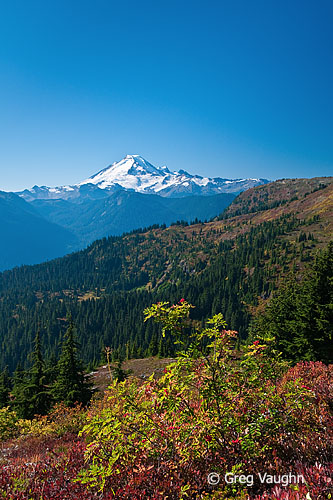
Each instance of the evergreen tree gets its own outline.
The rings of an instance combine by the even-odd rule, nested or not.
[[[317,254],[314,265],[314,273],[311,292],[312,296],[314,327],[317,333],[314,337],[314,346],[316,353],[316,359],[321,359],[332,364],[333,358],[333,241],[331,241],[326,248]]]
[[[74,333],[74,325],[71,318],[69,318],[69,325],[63,340],[62,349],[58,364],[58,376],[53,386],[52,393],[56,402],[64,402],[67,406],[72,406],[77,403],[87,404],[90,399],[92,394],[91,385],[86,379],[84,373],[82,364],[78,357],[78,349],[79,345],[76,341]]]
[[[57,375],[57,361],[56,357],[54,353],[52,353],[47,361],[46,360],[45,367],[45,372],[47,384],[51,385],[55,382]]]
[[[331,242],[326,249],[318,253],[313,266],[305,274],[302,281],[293,272],[282,284],[267,306],[264,313],[257,316],[251,327],[251,336],[270,334],[276,338],[279,348],[287,358],[294,361],[307,360],[320,360],[331,364],[333,360],[333,242]]]
[[[13,377],[13,392],[12,390],[13,398],[13,407],[17,414],[21,418],[25,418],[28,411],[29,402],[28,402],[25,391],[25,385],[27,373],[22,367],[21,363],[18,363],[15,371]]]
[[[152,356],[156,356],[158,353],[158,343],[157,336],[154,331],[151,340],[149,344],[147,354],[149,357]]]
[[[9,405],[10,401],[11,380],[9,374],[8,368],[6,367],[3,371],[0,376],[0,408],[4,407]]]
[[[15,386],[16,387],[23,382],[25,376],[25,372],[20,362],[19,361],[13,375],[13,387],[15,390]]]
[[[117,381],[118,382],[123,382],[129,376],[132,371],[133,370],[124,370],[122,367],[123,361],[118,359],[116,367],[112,368],[112,371],[113,379]]]
[[[33,364],[30,373],[31,381],[27,392],[31,394],[31,406],[35,415],[36,414],[45,415],[48,411],[50,407],[52,398],[51,399],[50,388],[46,385],[47,377],[47,373],[42,354],[40,334],[38,330],[35,338],[34,345],[34,350],[32,356]]]
[[[49,388],[46,384],[46,377],[45,364],[43,360],[42,353],[40,335],[39,330],[35,336],[34,345],[34,349],[32,353],[32,366],[28,371],[24,372],[20,369],[15,371],[14,380],[14,387],[13,391],[14,397],[14,401],[13,405],[15,409],[20,417],[29,419],[33,418],[35,414],[44,415],[49,411],[51,405],[52,399]]]

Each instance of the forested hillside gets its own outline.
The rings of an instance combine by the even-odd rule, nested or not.
[[[301,276],[318,248],[324,247],[332,237],[333,205],[333,178],[279,181],[252,189],[240,195],[220,219],[204,224],[180,224],[165,228],[156,226],[120,237],[111,237],[96,241],[86,250],[36,266],[17,268],[0,275],[0,330],[2,346],[0,362],[2,369],[6,364],[13,371],[18,362],[25,363],[38,327],[49,359],[58,352],[61,339],[67,326],[66,313],[71,312],[82,348],[82,353],[86,362],[99,361],[104,345],[112,347],[116,355],[139,357],[145,354],[173,354],[173,344],[157,342],[158,325],[141,322],[143,309],[156,301],[177,301],[181,297],[196,305],[191,316],[199,320],[219,312],[223,313],[230,328],[238,330],[243,340],[247,335],[251,316],[271,294],[279,281],[292,269]]]
[[[314,193],[318,193],[315,197],[319,202],[323,202],[327,196],[326,191],[322,198],[320,191],[331,185],[333,181],[333,177],[319,177],[310,179],[283,179],[244,192],[239,195],[232,205],[226,209],[220,218],[228,218],[237,215],[262,211],[282,206],[291,202],[296,201],[293,205],[295,211],[306,211],[307,205],[311,208],[313,204],[313,197],[310,197],[310,201],[308,205],[305,198]],[[327,201],[329,203],[332,201],[329,197]]]

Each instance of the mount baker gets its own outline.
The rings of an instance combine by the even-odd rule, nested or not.
[[[231,193],[238,194],[242,191],[261,184],[267,183],[267,179],[256,179],[252,178],[246,179],[209,178],[190,174],[184,170],[172,173],[166,166],[160,167],[154,166],[139,155],[128,155],[123,159],[105,168],[89,178],[72,186],[64,186],[51,188],[46,186],[36,186],[18,193],[22,197],[28,201],[36,199],[73,199],[82,197],[103,198],[120,189],[145,194],[156,194],[160,196],[171,198],[177,198],[194,195],[207,196],[224,193]]]

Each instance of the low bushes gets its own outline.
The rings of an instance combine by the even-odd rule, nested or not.
[[[2,457],[3,464],[0,479],[0,498],[27,500],[75,499],[174,500],[178,499],[297,500],[318,500],[330,498],[332,485],[332,368],[320,363],[302,362],[291,368],[281,357],[275,346],[273,338],[262,336],[240,351],[236,351],[237,332],[227,330],[222,315],[215,315],[203,329],[189,320],[190,304],[183,299],[177,304],[159,303],[146,310],[146,319],[152,318],[162,324],[162,330],[172,332],[180,349],[176,362],[166,368],[158,381],[152,376],[143,383],[133,378],[111,384],[103,399],[93,402],[88,410],[77,407],[69,409],[63,405],[57,406],[49,416],[35,419],[28,425],[18,419],[14,413],[6,409],[0,416],[0,428],[7,439],[21,431],[21,437],[7,444],[7,455]],[[298,481],[279,481],[278,476],[288,477],[289,473],[298,476]]]
[[[176,362],[167,368],[163,377],[158,381],[151,377],[143,386],[132,380],[112,385],[106,395],[104,407],[97,412],[92,409],[82,433],[87,441],[86,459],[90,465],[80,475],[81,482],[105,491],[113,491],[117,498],[203,498],[208,495],[212,498],[245,498],[249,495],[268,495],[264,491],[275,486],[261,483],[258,473],[278,476],[302,469],[306,483],[284,488],[283,493],[293,494],[299,488],[310,495],[314,476],[320,476],[320,494],[325,494],[330,486],[327,467],[332,455],[332,417],[327,396],[319,396],[313,388],[304,383],[302,369],[310,377],[311,370],[325,372],[327,377],[316,377],[325,395],[331,379],[325,371],[316,364],[307,364],[289,370],[274,347],[274,338],[259,338],[240,353],[235,352],[236,332],[226,330],[222,315],[217,315],[209,321],[204,329],[197,329],[187,320],[191,306],[185,300],[175,305],[170,307],[167,303],[159,303],[146,311],[146,318],[152,317],[173,334],[183,349]],[[236,480],[231,485],[224,479],[226,474],[253,476],[253,484],[249,485]],[[214,471],[220,479],[219,484],[210,484],[208,475]]]

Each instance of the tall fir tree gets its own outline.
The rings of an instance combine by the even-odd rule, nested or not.
[[[257,335],[268,334],[275,337],[280,350],[284,353],[285,357],[293,361],[308,360],[318,360],[332,364],[333,357],[333,241],[327,247],[318,253],[312,266],[305,272],[302,281],[294,272],[283,282],[266,307],[264,312],[257,315],[251,326],[251,338]]]
[[[10,403],[11,379],[9,374],[8,367],[6,367],[0,375],[0,408],[8,406]]]
[[[13,389],[12,393],[13,397],[12,405],[17,414],[21,418],[25,418],[28,411],[29,402],[26,396],[25,386],[27,379],[27,373],[19,362],[13,376]]]
[[[16,371],[14,378],[14,390],[13,388],[14,400],[13,405],[19,416],[30,419],[37,415],[45,415],[49,410],[52,403],[52,397],[50,391],[50,387],[46,385],[46,374],[45,365],[42,354],[40,334],[38,330],[36,334],[34,342],[34,349],[32,353],[32,366],[27,372]]]
[[[74,333],[74,325],[70,316],[69,319],[69,325],[63,340],[61,354],[58,363],[58,373],[57,378],[53,386],[52,391],[55,402],[63,402],[68,406],[74,406],[76,402],[84,405],[88,403],[92,394],[91,384],[85,377],[82,363],[78,357],[78,351],[79,345],[76,341]]]

